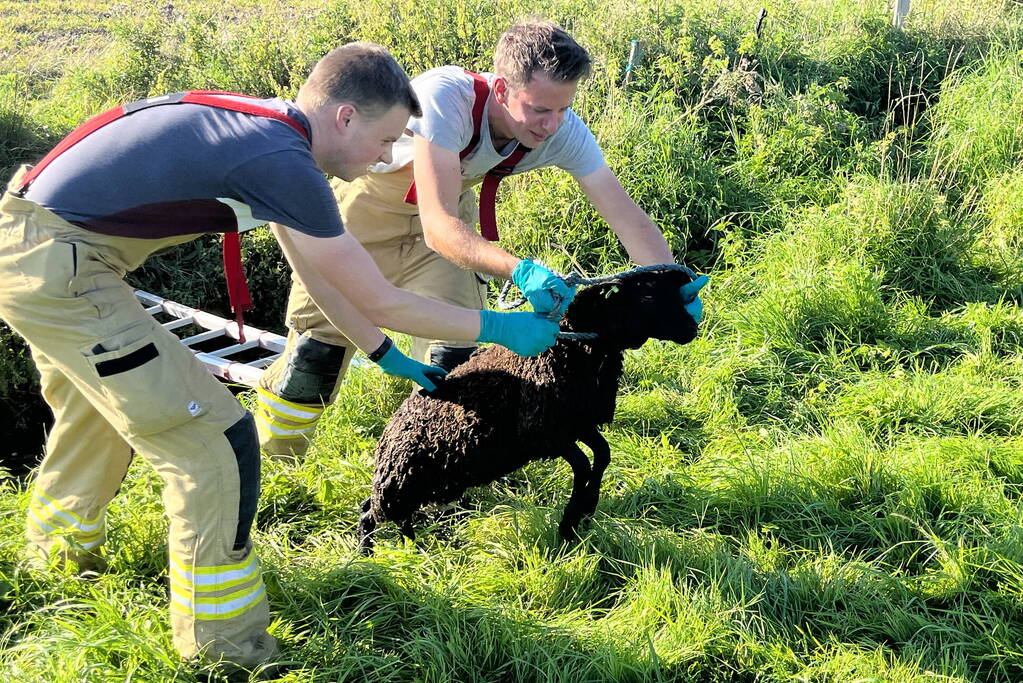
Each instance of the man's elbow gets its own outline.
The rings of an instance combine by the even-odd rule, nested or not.
[[[439,249],[441,241],[436,233],[425,228],[423,229],[423,236],[424,244],[431,250],[439,253]]]
[[[427,214],[422,216],[424,242],[427,247],[443,256],[448,257],[448,245],[450,241],[449,236],[450,231],[442,227],[446,224],[447,216],[431,216]]]

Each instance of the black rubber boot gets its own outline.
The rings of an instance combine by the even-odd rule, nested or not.
[[[453,347],[436,345],[430,347],[430,364],[440,367],[449,372],[453,369],[468,360],[477,347]]]

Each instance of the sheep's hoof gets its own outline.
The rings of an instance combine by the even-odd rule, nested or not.
[[[367,557],[373,554],[375,545],[371,533],[360,533],[359,551],[362,555]]]
[[[559,524],[559,535],[563,542],[576,542],[581,540],[578,532],[579,520],[569,521],[563,519]]]
[[[401,520],[397,522],[400,533],[407,539],[414,542],[416,537],[415,529],[411,520]]]

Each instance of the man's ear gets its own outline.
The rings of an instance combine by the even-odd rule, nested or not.
[[[354,106],[347,104],[339,104],[335,111],[335,125],[339,130],[344,129],[349,127],[355,111]]]
[[[498,76],[493,80],[492,89],[496,101],[502,105],[507,105],[508,97],[508,86],[505,78]]]

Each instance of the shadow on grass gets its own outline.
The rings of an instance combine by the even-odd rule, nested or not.
[[[985,514],[948,511],[949,501],[934,492],[923,495],[922,508],[913,519],[900,514],[891,501],[901,484],[893,480],[830,501],[803,484],[785,482],[759,497],[732,496],[731,508],[717,507],[695,488],[671,476],[650,479],[629,495],[607,500],[606,510],[613,518],[598,519],[596,531],[587,539],[606,566],[606,576],[621,586],[643,565],[670,571],[679,585],[698,583],[720,595],[726,604],[745,605],[766,632],[793,644],[794,652],[810,654],[823,642],[852,644],[867,651],[882,648],[904,663],[965,680],[1020,680],[1023,664],[1013,651],[1023,634],[1023,622],[1011,586],[1015,578],[1009,538],[991,538],[982,530],[976,538],[963,538],[964,529],[997,527]],[[619,520],[625,510],[634,510],[640,522]]]
[[[280,606],[272,605],[285,623],[287,632],[303,634],[285,645],[287,653],[307,668],[303,680],[348,680],[401,681],[427,679],[474,681],[560,681],[654,680],[757,681],[755,673],[736,671],[729,661],[713,656],[695,657],[678,668],[667,666],[645,647],[626,649],[599,637],[583,637],[562,626],[544,622],[529,615],[503,608],[460,605],[456,594],[443,593],[377,563],[357,562],[313,576],[278,574],[272,591],[279,593]]]

